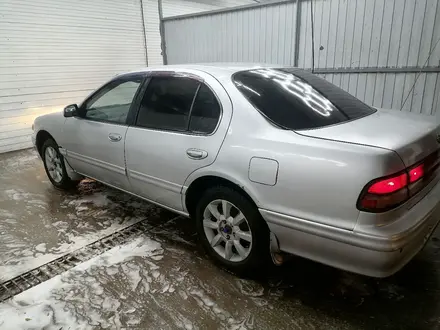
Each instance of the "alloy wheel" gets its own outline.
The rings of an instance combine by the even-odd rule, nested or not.
[[[244,215],[236,206],[226,200],[217,199],[209,203],[205,209],[203,215],[203,222],[204,232],[209,243],[216,253],[226,260],[232,262],[240,262],[246,259],[251,251],[252,247],[252,233],[249,224]]]
[[[63,178],[63,172],[61,160],[59,153],[51,146],[48,146],[45,150],[45,161],[48,172],[53,181],[57,183],[61,182]]]

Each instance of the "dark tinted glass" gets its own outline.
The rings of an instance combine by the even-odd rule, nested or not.
[[[142,100],[136,124],[141,127],[170,130],[186,131],[188,126],[188,117],[192,102],[194,98],[199,82],[188,78],[178,77],[154,77],[149,83],[145,94]]]
[[[220,106],[214,94],[206,85],[202,84],[197,94],[193,107],[191,114],[189,130],[198,133],[204,133],[208,134],[213,132],[216,126],[220,116]]]
[[[317,128],[340,123],[359,118],[374,113],[374,110],[344,91],[332,84],[303,70],[295,69],[268,69],[264,68],[236,73],[233,78],[235,85],[256,108],[274,123],[284,128],[296,130]]]

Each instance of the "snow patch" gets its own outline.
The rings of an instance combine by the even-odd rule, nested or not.
[[[104,229],[79,236],[72,233],[66,233],[67,241],[57,246],[45,251],[47,253],[37,256],[39,257],[34,256],[32,252],[26,254],[26,250],[22,251],[19,259],[20,263],[14,265],[8,264],[0,265],[0,281],[7,281],[25,272],[40,266],[41,265],[52,261],[62,256],[72,252],[96,241],[115,232],[126,228],[143,220],[142,218],[131,218],[131,219],[121,224],[117,223],[112,223],[112,225]],[[57,226],[69,228],[63,222],[58,222]]]
[[[8,189],[4,191],[4,193],[9,200],[19,201],[26,200],[33,204],[41,204],[41,203],[45,204],[45,202],[41,200],[32,200],[30,199],[34,197],[38,197],[42,198],[43,196],[42,195],[34,194],[22,191],[23,190],[10,189]]]
[[[238,278],[237,283],[238,287],[241,293],[247,296],[255,297],[259,297],[264,295],[264,287],[260,284],[254,281],[239,279]]]
[[[36,251],[41,252],[42,252],[42,253],[46,251],[46,243],[40,243],[42,244],[38,244],[35,248]]]
[[[103,207],[107,206],[111,203],[114,203],[108,199],[107,194],[101,192],[97,192],[89,196],[73,200],[68,203],[70,206],[74,206],[79,207],[83,210],[88,208],[82,204],[93,204],[98,207]]]
[[[138,237],[129,243],[112,249],[75,267],[63,274],[55,277],[18,295],[4,303],[0,304],[0,328],[5,330],[32,329],[91,329],[97,326],[104,328],[122,328],[121,318],[130,318],[137,308],[131,306],[122,316],[120,311],[121,301],[105,293],[102,283],[96,281],[93,275],[110,268],[119,266],[125,269],[124,274],[129,274],[129,280],[131,288],[137,288],[140,281],[140,266],[126,264],[135,257],[149,257],[162,253],[161,244],[148,238]],[[73,303],[84,306],[85,310],[70,308]],[[132,324],[139,324],[139,318],[133,317],[127,323]],[[87,312],[86,316],[83,312]]]
[[[19,173],[23,171],[36,163],[38,159],[38,155],[36,151],[31,149],[25,151],[19,152],[5,159],[0,159],[0,168],[7,170],[2,172],[0,175],[4,173]]]

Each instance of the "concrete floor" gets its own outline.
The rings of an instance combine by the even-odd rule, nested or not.
[[[60,192],[51,187],[41,163],[32,150],[0,155],[0,283],[139,221],[148,221],[152,228],[128,244],[115,248],[13,298],[0,305],[0,329],[102,329],[128,328],[133,329],[411,329],[440,329],[440,231],[436,232],[424,250],[404,269],[393,277],[383,280],[372,279],[337,270],[297,257],[282,267],[274,268],[263,278],[241,279],[214,266],[198,246],[192,222],[144,202],[91,181],[82,182],[77,192]]]

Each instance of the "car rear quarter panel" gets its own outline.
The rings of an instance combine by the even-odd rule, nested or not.
[[[395,152],[379,148],[330,141],[302,136],[291,131],[275,127],[253,108],[241,94],[233,90],[233,86],[227,86],[233,102],[233,117],[223,145],[214,164],[192,174],[187,183],[202,175],[217,175],[228,179],[240,186],[252,197],[259,208],[292,216],[304,220],[350,230],[354,229],[359,213],[356,204],[360,193],[367,183],[373,179],[400,171],[405,167]],[[254,156],[278,161],[279,167],[275,185],[267,185],[254,182],[249,179],[249,163]]]

